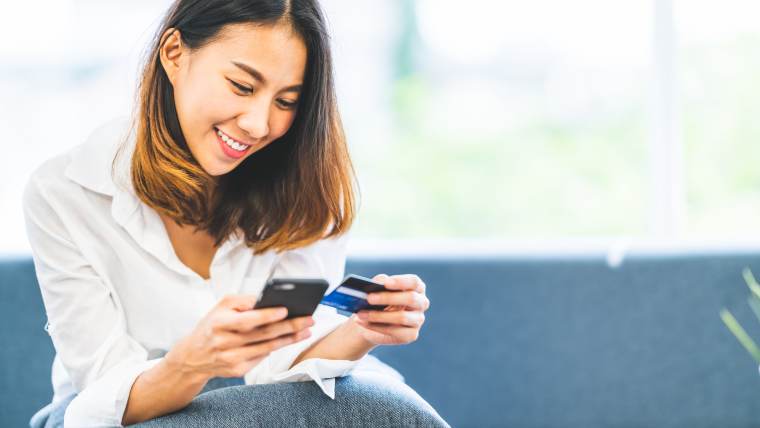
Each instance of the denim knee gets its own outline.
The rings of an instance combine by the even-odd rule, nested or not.
[[[314,382],[299,382],[276,384],[236,386],[218,389],[199,395],[184,410],[139,424],[140,428],[158,427],[265,427],[449,427],[431,406],[407,385],[393,378],[369,372],[361,372],[336,379],[336,396],[334,400],[326,396]]]
[[[433,407],[408,385],[393,378],[368,372],[363,372],[337,379],[336,386],[336,403],[341,413],[351,415],[354,420],[361,419],[364,426],[415,427],[449,427]]]

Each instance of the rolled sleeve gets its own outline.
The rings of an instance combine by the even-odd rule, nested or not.
[[[32,177],[25,188],[23,201],[25,221],[36,273],[48,319],[48,330],[59,359],[78,395],[66,410],[65,426],[120,426],[132,384],[139,374],[158,360],[148,361],[147,351],[127,333],[125,317],[116,293],[105,283],[83,253],[82,247],[75,244],[64,222],[54,208],[44,186]]]
[[[347,375],[362,360],[335,360],[316,358],[306,359],[291,367],[301,353],[344,323],[349,317],[338,314],[335,309],[324,305],[319,305],[313,316],[315,323],[311,329],[312,335],[307,339],[274,351],[244,376],[247,384],[281,383],[313,380],[327,396],[335,399],[334,378]],[[329,284],[328,293],[339,285],[344,275],[348,236],[344,233],[341,237],[325,239],[304,248],[284,252],[277,262],[272,276],[276,278],[325,278]]]
[[[64,420],[64,427],[107,427],[120,426],[133,383],[140,374],[154,366],[160,359],[143,361],[127,361],[117,364],[79,393],[66,409]]]

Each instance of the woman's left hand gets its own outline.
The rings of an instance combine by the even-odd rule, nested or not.
[[[430,307],[430,300],[425,296],[426,284],[416,275],[398,275],[390,276],[381,274],[373,277],[373,281],[383,284],[388,291],[384,291],[369,293],[367,300],[371,305],[387,305],[384,310],[363,310],[351,317],[360,328],[360,332],[364,339],[376,345],[395,345],[411,343],[417,340],[421,328],[425,320],[424,312]]]

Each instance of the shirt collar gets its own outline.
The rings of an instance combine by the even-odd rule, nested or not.
[[[141,246],[165,264],[169,263],[171,247],[160,219],[156,213],[140,201],[136,195],[130,179],[130,165],[135,143],[134,133],[129,120],[120,118],[106,123],[95,130],[84,143],[72,150],[69,163],[64,172],[65,176],[85,188],[104,195],[112,197],[110,212],[115,221]],[[115,165],[113,161],[119,147],[123,150]]]
[[[65,176],[82,186],[98,193],[112,197],[111,215],[142,247],[163,263],[178,272],[187,275],[198,276],[176,257],[165,229],[158,214],[138,198],[131,183],[130,168],[136,140],[133,126],[130,118],[119,118],[106,123],[95,130],[85,142],[72,151],[70,161],[64,172]],[[215,258],[223,258],[234,248],[244,245],[243,235],[233,233],[217,251]],[[123,150],[115,164],[112,163],[119,147]]]
[[[135,134],[129,118],[119,118],[108,122],[94,130],[84,143],[76,147],[71,153],[70,162],[64,172],[65,176],[84,187],[99,193],[113,197],[117,192],[117,186],[125,190],[131,189],[131,182],[129,175],[129,167],[132,151],[134,150]],[[111,167],[117,150],[123,146],[123,151],[116,164]]]

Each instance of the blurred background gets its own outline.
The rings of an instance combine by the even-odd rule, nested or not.
[[[515,243],[551,246],[588,242],[603,244],[642,241],[678,242],[685,241],[756,242],[760,235],[760,93],[760,2],[745,0],[574,1],[400,0],[321,0],[332,31],[339,101],[361,187],[362,203],[351,241],[357,251],[508,247]],[[93,128],[112,117],[130,114],[142,53],[170,2],[166,0],[42,0],[34,2],[0,1],[0,130],[4,150],[0,163],[0,253],[29,253],[20,204],[22,189],[31,171],[46,159],[84,141]]]

